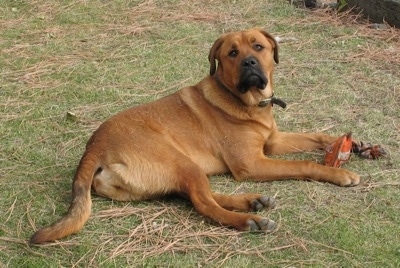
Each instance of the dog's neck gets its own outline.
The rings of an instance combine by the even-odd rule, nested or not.
[[[222,82],[217,73],[211,77],[217,82],[217,85],[222,89],[229,95],[233,97],[238,103],[243,103],[239,97],[234,94],[233,93],[226,85]]]
[[[271,110],[271,106],[266,107],[266,109],[260,109],[256,106],[249,106],[245,105],[239,97],[234,95],[231,91],[222,85],[212,76],[208,76],[201,81],[195,86],[204,97],[205,101],[228,116],[233,115],[236,119],[245,120],[252,120],[254,115],[260,113],[264,114],[264,110],[265,111]]]

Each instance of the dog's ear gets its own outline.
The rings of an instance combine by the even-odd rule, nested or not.
[[[208,58],[209,59],[210,67],[210,75],[214,75],[214,74],[216,71],[216,64],[217,54],[219,51],[225,38],[223,37],[225,36],[222,36],[216,40],[210,50]]]
[[[274,60],[277,63],[279,63],[278,46],[278,44],[273,36],[267,32],[263,30],[259,29],[260,32],[271,42],[273,46]]]

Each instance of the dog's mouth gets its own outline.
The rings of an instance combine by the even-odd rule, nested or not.
[[[253,87],[255,87],[258,89],[262,90],[266,88],[268,81],[265,75],[252,72],[253,73],[242,75],[238,85],[237,88],[239,92],[240,93],[244,94],[245,93]]]
[[[268,80],[257,58],[253,56],[250,56],[243,59],[240,66],[240,73],[239,82],[237,86],[239,93],[243,94],[250,90],[250,89],[255,88],[261,90],[265,89],[268,83]]]

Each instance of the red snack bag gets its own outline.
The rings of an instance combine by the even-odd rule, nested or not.
[[[326,166],[334,167],[339,168],[342,164],[346,162],[350,159],[353,142],[351,137],[352,133],[350,132],[346,134],[337,139],[335,143],[329,146],[325,149],[326,152],[324,161]]]

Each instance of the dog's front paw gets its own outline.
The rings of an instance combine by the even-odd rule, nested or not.
[[[250,202],[252,212],[253,211],[259,211],[265,209],[272,209],[276,207],[276,202],[275,198],[267,196],[261,196],[261,197],[254,199]]]
[[[247,221],[248,229],[249,231],[254,232],[264,232],[268,233],[274,231],[277,225],[274,221],[273,221],[266,218],[262,218],[259,220],[255,219],[251,219]]]
[[[347,170],[343,169],[337,169],[337,170],[339,173],[340,179],[337,184],[340,186],[355,186],[359,184],[360,182],[360,176],[357,174]]]

